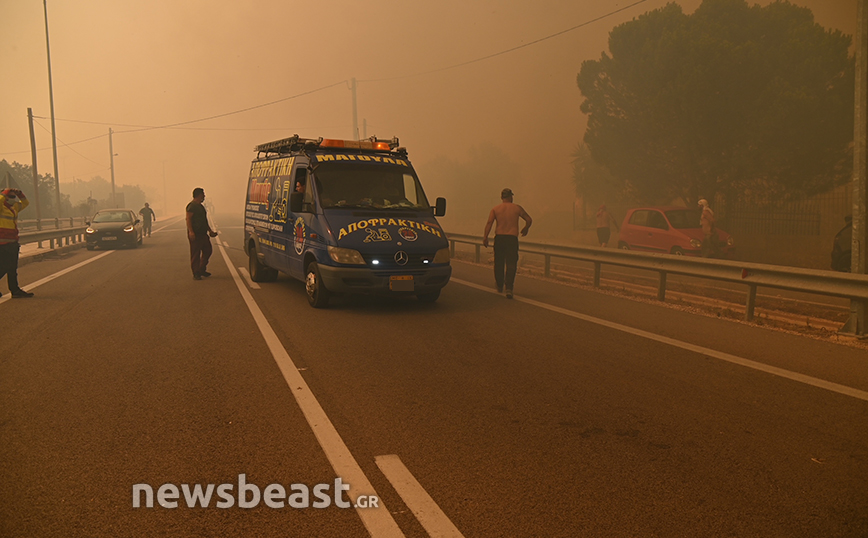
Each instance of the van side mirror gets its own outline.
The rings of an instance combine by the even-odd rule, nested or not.
[[[294,192],[290,194],[290,212],[297,213],[302,212],[304,193],[298,192]]]
[[[435,216],[440,217],[445,216],[446,210],[446,199],[442,197],[438,197],[435,202],[434,213]]]

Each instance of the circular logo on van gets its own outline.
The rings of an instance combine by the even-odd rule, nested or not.
[[[417,241],[418,235],[413,229],[406,227],[401,227],[399,230],[399,235],[404,239],[408,241]]]
[[[305,235],[305,223],[302,217],[298,217],[294,224],[294,248],[296,253],[300,255],[304,249]]]
[[[398,251],[393,258],[398,265],[402,266],[407,264],[409,260],[409,257],[407,253],[403,251]]]

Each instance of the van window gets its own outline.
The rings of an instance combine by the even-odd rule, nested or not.
[[[429,210],[429,205],[416,176],[401,169],[353,163],[338,163],[326,162],[318,165],[315,169],[316,182],[322,208],[363,207],[367,208]]]
[[[308,184],[308,168],[297,168],[293,186],[293,192],[300,192],[304,194],[303,198],[302,209],[304,211],[313,211],[313,194],[312,190]]]

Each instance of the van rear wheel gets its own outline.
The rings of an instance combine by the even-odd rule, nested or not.
[[[312,261],[307,267],[305,275],[305,284],[306,292],[309,304],[315,308],[325,308],[328,304],[331,294],[322,281],[316,262]]]
[[[249,271],[250,277],[253,282],[272,282],[276,280],[278,276],[278,271],[274,269],[270,268],[259,262],[257,254],[254,248],[249,248]]]

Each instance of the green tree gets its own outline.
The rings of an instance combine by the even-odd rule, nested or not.
[[[35,205],[36,197],[33,191],[33,175],[31,166],[13,161],[11,164],[3,159],[0,163],[0,182],[5,181],[5,176],[8,171],[13,186],[22,190],[31,202],[31,206],[27,210],[26,219],[36,219],[36,209]],[[42,219],[56,218],[57,214],[54,177],[49,174],[38,174],[38,197]],[[71,207],[68,196],[61,196],[61,203],[64,207],[64,216],[68,216]]]
[[[853,134],[854,61],[847,55],[851,37],[815,25],[811,11],[783,1],[751,7],[743,0],[705,0],[692,15],[685,15],[678,4],[669,4],[613,29],[609,37],[609,54],[603,53],[599,60],[584,62],[576,80],[584,98],[581,108],[588,116],[588,127],[584,139],[596,161],[607,167],[637,199],[652,202],[680,199],[690,206],[700,197],[712,198],[717,193],[734,198],[749,196],[769,200],[794,194],[822,192],[849,178],[852,166],[849,147]]]

